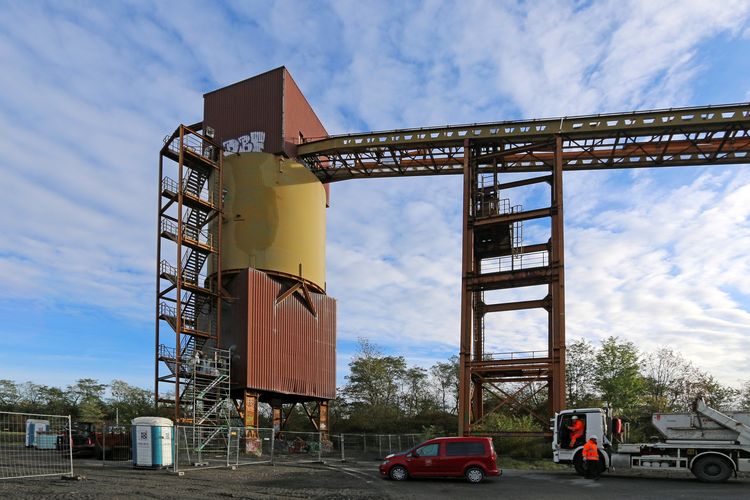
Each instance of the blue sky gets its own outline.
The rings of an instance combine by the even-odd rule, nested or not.
[[[62,386],[84,376],[151,386],[153,374],[154,294],[157,157],[162,138],[180,124],[201,119],[202,93],[285,64],[331,133],[750,101],[750,3],[726,0],[719,8],[705,1],[651,1],[428,2],[50,2],[0,1],[0,166],[3,182],[0,222],[0,377]],[[579,173],[566,175],[567,336],[597,341],[613,333],[648,351],[667,344],[730,385],[750,378],[750,255],[750,166]],[[426,367],[457,352],[459,330],[460,178],[413,178],[335,183],[328,215],[328,285],[339,306],[338,378],[341,385],[357,336],[369,337],[385,351]],[[530,311],[491,320],[488,349],[502,351],[542,348],[545,317]],[[536,200],[522,194],[515,202],[531,206]]]

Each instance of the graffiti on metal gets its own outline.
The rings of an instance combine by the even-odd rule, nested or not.
[[[230,139],[223,142],[224,156],[237,153],[250,152],[262,152],[264,148],[265,136],[265,132],[260,131],[256,131],[249,134],[241,136],[235,139]]]

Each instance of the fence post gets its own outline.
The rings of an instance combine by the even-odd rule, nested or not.
[[[179,470],[179,426],[175,424],[173,431],[174,431],[173,438],[173,471],[178,474]]]
[[[271,464],[274,465],[275,455],[275,429],[272,429],[271,436]]]
[[[73,462],[73,446],[72,427],[72,423],[71,416],[69,415],[67,416],[68,420],[68,443],[70,470],[70,477],[74,477]]]
[[[345,456],[345,449],[344,434],[341,434],[340,436],[341,450],[341,461],[344,462],[346,461]]]
[[[226,449],[226,463],[227,469],[230,465],[230,454],[232,439],[231,441],[232,433],[232,429],[230,425],[228,428],[227,442]]]
[[[383,454],[382,453],[382,435],[378,435],[378,453],[379,457],[377,458],[382,458]]]
[[[322,451],[323,443],[322,439],[323,435],[319,430],[318,437],[318,461],[323,463],[322,458]]]
[[[398,445],[399,451],[402,451],[401,439],[401,435],[399,433],[398,438]]]
[[[106,466],[105,465],[106,459],[106,424],[102,424],[102,428],[101,430],[102,436],[102,440],[101,444],[102,448],[102,467]]]
[[[388,452],[389,454],[393,453],[391,441],[391,436],[389,433],[388,438],[388,446],[389,450]]]

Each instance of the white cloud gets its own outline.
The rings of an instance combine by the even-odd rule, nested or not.
[[[192,3],[137,2],[124,5],[10,4],[0,20],[0,116],[4,210],[0,216],[0,283],[4,301],[26,301],[53,317],[60,308],[95,307],[108,314],[108,321],[142,325],[153,320],[157,154],[162,138],[179,123],[200,120],[201,93],[283,64],[287,66],[331,133],[692,104],[694,79],[713,77],[698,48],[718,36],[747,37],[748,2],[727,2],[721,10],[700,1],[682,2],[679,9],[662,2],[612,0],[582,4],[553,1],[524,3],[463,2],[377,3],[346,1],[312,5],[289,2],[236,2],[221,6]],[[596,338],[617,332],[646,346],[691,334],[682,344],[689,355],[729,378],[739,376],[737,360],[743,361],[748,310],[745,255],[747,179],[727,167],[709,171],[681,169],[670,174],[578,174],[566,176],[569,332]],[[340,337],[351,340],[362,334],[423,361],[458,346],[461,212],[459,178],[425,178],[352,182],[334,185],[329,228],[329,289],[339,300]],[[496,349],[523,348],[524,332],[544,327],[537,316],[520,317],[489,340]],[[721,340],[733,353],[720,356]],[[530,207],[536,195],[518,200]],[[529,227],[528,238],[541,229]]]

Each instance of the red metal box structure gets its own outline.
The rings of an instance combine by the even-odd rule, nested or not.
[[[278,301],[291,284],[284,280],[254,269],[246,269],[234,276],[226,286],[233,299],[224,305],[221,342],[224,348],[233,348],[231,381],[235,387],[263,393],[263,399],[284,395],[287,401],[290,395],[301,400],[318,399],[328,400],[335,397],[335,384],[336,300],[328,296],[310,291],[309,295],[315,312],[310,309],[298,291]]]
[[[214,128],[215,138],[220,144],[259,132],[264,134],[262,141],[256,140],[248,144],[246,151],[280,154],[295,159],[297,146],[305,139],[318,139],[327,137],[327,131],[284,66],[208,93],[204,95],[204,113],[203,126]]]

